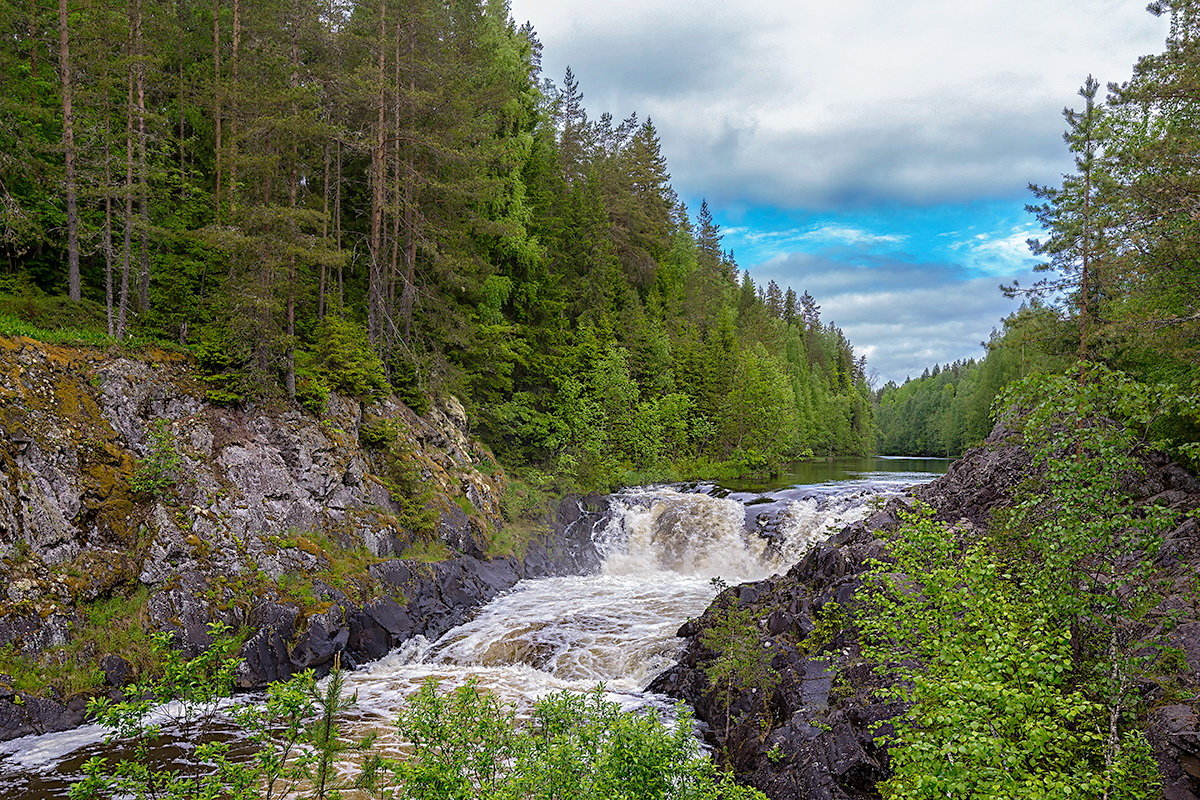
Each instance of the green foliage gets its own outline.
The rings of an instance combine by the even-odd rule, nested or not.
[[[421,415],[433,394],[460,395],[484,438],[508,467],[560,470],[575,489],[606,488],[636,476],[674,475],[723,463],[766,470],[804,454],[869,452],[873,429],[863,367],[840,330],[823,323],[809,294],[799,313],[795,290],[742,281],[706,203],[694,222],[675,196],[655,126],[637,117],[589,119],[574,76],[558,88],[541,79],[533,31],[512,25],[505,3],[319,3],[303,0],[292,5],[252,4],[231,15],[144,5],[123,14],[94,3],[68,16],[74,119],[64,119],[61,79],[51,59],[30,59],[30,53],[55,51],[59,32],[36,3],[8,7],[0,67],[15,89],[0,99],[5,176],[0,198],[0,332],[102,345],[148,338],[187,344],[197,358],[208,401],[228,406],[259,398],[293,398],[314,415],[323,414],[329,390],[369,402],[391,392]],[[63,301],[67,263],[79,262],[83,300]],[[68,234],[65,194],[77,197],[79,248]],[[134,104],[125,102],[132,52],[137,64]],[[230,60],[220,44],[240,38],[252,43]],[[369,109],[402,106],[403,113],[377,115]]]
[[[413,744],[409,756],[386,766],[396,800],[506,800],[510,798],[600,800],[617,797],[632,800],[752,800],[763,797],[758,791],[737,785],[705,758],[693,736],[691,716],[680,706],[672,723],[663,723],[654,712],[624,713],[598,690],[587,695],[555,693],[536,702],[530,723],[521,728],[512,709],[470,683],[442,695],[433,683],[428,683],[411,699],[397,720],[402,737]]]
[[[1085,363],[1068,375],[1034,377],[1013,385],[1005,394],[1008,419],[1032,457],[1031,480],[986,537],[964,541],[957,529],[934,521],[927,509],[914,514],[890,545],[895,562],[878,564],[868,576],[868,599],[859,616],[866,655],[897,680],[887,694],[913,704],[900,718],[890,744],[894,775],[882,788],[888,798],[1041,798],[1067,796],[1140,799],[1155,797],[1159,775],[1138,725],[1141,699],[1135,687],[1161,651],[1154,642],[1139,638],[1139,623],[1157,601],[1151,575],[1155,547],[1174,516],[1155,506],[1134,507],[1130,493],[1140,469],[1139,455],[1156,420],[1182,402],[1195,402],[1164,387],[1146,386],[1098,365]]]
[[[79,606],[79,618],[71,630],[69,641],[62,646],[49,648],[34,656],[24,654],[12,643],[0,649],[0,673],[11,676],[13,688],[37,696],[52,694],[68,697],[100,688],[105,680],[98,664],[100,656],[107,654],[119,655],[128,662],[135,675],[155,675],[160,668],[158,652],[146,624],[144,610],[148,592],[143,586],[127,595],[116,594]]]
[[[424,478],[422,468],[411,443],[404,439],[396,438],[387,449],[376,457],[380,463],[379,478],[389,490],[390,497],[398,507],[397,522],[404,528],[421,538],[428,538],[434,534],[440,515],[432,505],[434,495],[428,481]]]
[[[1104,771],[1105,708],[1074,686],[1069,619],[1055,614],[1051,604],[1011,577],[979,544],[963,546],[949,527],[933,521],[928,511],[910,519],[890,548],[896,563],[877,566],[869,577],[870,599],[858,619],[868,643],[863,652],[899,681],[885,695],[913,704],[896,723],[896,733],[889,743],[893,776],[880,787],[887,798],[1045,798],[1066,796],[1099,797],[1117,778]]]
[[[1032,374],[1059,371],[1067,366],[1076,344],[1071,324],[1053,310],[1035,301],[1006,318],[1001,331],[992,333],[983,361],[968,360],[935,367],[899,386],[890,383],[881,388],[876,396],[880,452],[884,454],[944,457],[955,456],[986,438],[993,425],[992,408],[999,393],[1012,382]]]
[[[709,625],[703,631],[699,640],[702,645],[715,653],[715,658],[702,666],[703,670],[716,695],[725,704],[725,735],[727,739],[731,728],[735,700],[744,693],[751,693],[755,697],[749,712],[757,713],[764,728],[769,729],[772,723],[771,697],[781,677],[770,665],[775,651],[763,645],[763,638],[753,611],[740,605],[735,594],[726,592],[717,602],[719,606]]]
[[[195,741],[213,719],[221,703],[231,692],[238,660],[232,657],[240,643],[229,627],[219,623],[210,623],[211,646],[191,659],[173,647],[171,633],[154,634],[155,648],[161,659],[161,674],[156,680],[126,687],[126,700],[115,701],[107,697],[95,697],[88,701],[88,714],[110,730],[109,740],[128,740],[133,756],[113,762],[99,756],[89,759],[83,766],[84,779],[71,787],[69,796],[74,800],[127,797],[143,800],[150,798],[193,798],[218,796],[216,779],[203,762],[181,767],[157,766],[149,753],[154,742],[168,727],[184,741]],[[166,718],[163,712],[153,713],[164,704],[177,699],[176,713]]]
[[[332,800],[351,785],[337,769],[348,754],[369,750],[374,738],[369,736],[355,741],[347,739],[340,719],[355,701],[344,694],[344,674],[337,665],[323,688],[310,670],[269,686],[265,700],[224,710],[239,660],[232,655],[240,642],[225,625],[210,624],[211,647],[190,659],[171,648],[169,635],[155,637],[164,662],[163,676],[155,682],[128,687],[131,700],[116,702],[101,697],[89,702],[89,714],[109,731],[108,741],[122,741],[133,753],[116,761],[97,756],[82,764],[84,778],[70,788],[71,800],[101,800],[108,798],[183,800],[271,800],[289,797]],[[158,766],[149,749],[168,732],[187,755],[170,766]],[[251,747],[212,734],[216,722],[234,725]],[[362,765],[362,776],[368,776],[377,760],[368,755]]]
[[[439,540],[420,540],[409,545],[400,556],[401,558],[415,560],[430,563],[448,560],[453,555],[447,545]]]
[[[368,401],[378,399],[390,390],[382,360],[372,347],[363,328],[351,320],[331,313],[319,322],[314,332],[312,372],[328,388],[348,396]]]
[[[348,790],[396,800],[543,800],[568,797],[578,800],[762,800],[761,792],[737,785],[706,758],[694,737],[692,717],[680,705],[672,722],[663,722],[654,711],[627,713],[603,698],[602,688],[586,695],[559,692],[536,701],[530,721],[520,723],[513,709],[471,683],[443,694],[429,681],[404,706],[396,722],[401,738],[409,743],[402,758],[384,758],[371,751],[373,736],[355,740],[347,735],[345,716],[356,700],[344,694],[344,676],[337,665],[323,688],[309,671],[270,686],[264,701],[232,708],[227,715],[252,746],[249,753],[227,740],[206,735],[237,666],[228,629],[213,625],[214,647],[191,660],[167,649],[167,637],[158,639],[167,665],[161,682],[135,687],[141,698],[117,703],[100,698],[89,705],[94,718],[130,747],[133,756],[113,762],[98,756],[83,764],[84,778],[70,788],[71,800],[100,800],[104,798],[262,800],[290,797],[335,800]],[[148,746],[169,729],[189,756],[170,768],[152,765]],[[184,717],[163,725],[161,703],[179,698]]]
[[[386,451],[396,442],[399,435],[397,424],[393,421],[388,419],[365,420],[359,427],[358,438],[361,445],[371,450]]]
[[[140,460],[130,481],[130,487],[134,492],[148,496],[157,501],[171,496],[180,479],[179,471],[182,465],[182,457],[169,420],[160,418],[151,422],[147,431],[148,449],[146,457]]]

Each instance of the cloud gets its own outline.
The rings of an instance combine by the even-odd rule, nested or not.
[[[965,266],[977,273],[986,275],[1009,276],[1016,272],[1032,269],[1040,260],[1030,252],[1028,241],[1041,233],[1040,229],[1033,222],[1014,226],[1008,231],[991,234],[979,233],[967,239],[954,242],[950,248],[959,254]]]
[[[1060,140],[1062,107],[1078,100],[1073,93],[1089,72],[1104,81],[1124,79],[1138,55],[1160,49],[1166,25],[1125,0],[980,0],[966,4],[949,0],[844,0],[838,3],[797,3],[792,0],[612,0],[602,3],[561,0],[512,0],[516,18],[532,20],[544,44],[547,75],[558,79],[567,63],[573,65],[594,116],[606,110],[621,118],[634,111],[655,118],[679,191],[722,205],[771,204],[829,210],[891,202],[926,203],[983,196],[1011,196],[1029,181],[1053,182],[1068,163]]]
[[[843,0],[831,4],[790,0],[607,0],[510,0],[515,18],[532,20],[544,45],[545,73],[556,80],[570,63],[578,76],[592,118],[606,111],[621,119],[633,111],[655,120],[677,191],[688,200],[706,198],[756,280],[810,291],[885,381],[920,373],[926,366],[982,354],[978,343],[1018,304],[1000,294],[996,284],[1030,279],[1026,240],[1036,229],[1018,210],[1027,198],[1026,183],[1056,184],[1071,162],[1061,140],[1063,107],[1077,105],[1076,89],[1090,72],[1103,82],[1124,80],[1139,55],[1160,50],[1167,25],[1128,0],[904,0]]]
[[[949,263],[911,263],[881,256],[863,256],[862,263],[848,263],[825,255],[790,254],[755,267],[752,273],[758,283],[773,280],[798,292],[811,291],[820,306],[822,318],[838,325],[883,381],[901,381],[933,364],[983,356],[981,345],[1003,317],[1015,310],[1020,302],[1004,297],[997,287],[1000,282],[1029,277],[1025,271],[1003,276],[964,277],[962,267]]]
[[[752,245],[781,247],[796,244],[843,245],[857,247],[873,247],[883,245],[898,245],[908,240],[909,235],[896,233],[880,234],[846,223],[827,222],[803,228],[769,229],[758,229],[743,227],[728,228],[723,234],[727,237],[735,237]]]

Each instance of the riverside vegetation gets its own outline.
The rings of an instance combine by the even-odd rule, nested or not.
[[[71,788],[71,800],[130,798],[137,800],[250,800],[297,797],[326,800],[343,797],[386,798],[393,800],[607,800],[611,798],[653,798],[663,800],[764,800],[759,791],[736,784],[699,750],[690,714],[680,705],[669,723],[654,712],[629,714],[603,698],[601,688],[588,695],[559,692],[535,702],[529,721],[519,722],[514,710],[471,683],[443,693],[432,680],[413,696],[396,721],[397,732],[406,745],[403,757],[386,757],[374,750],[375,735],[349,741],[343,719],[355,700],[343,692],[343,673],[336,667],[322,687],[310,671],[270,686],[265,701],[236,707],[227,712],[246,738],[200,741],[231,689],[238,660],[229,656],[237,647],[228,630],[214,626],[214,646],[197,658],[183,659],[164,636],[157,641],[166,665],[161,679],[150,685],[129,687],[137,699],[115,703],[103,698],[90,703],[93,715],[124,740],[133,742],[133,758],[113,760],[95,756],[82,767],[86,777]],[[180,767],[155,767],[148,756],[149,748],[166,728],[154,705],[171,700],[184,700],[183,716],[172,720],[171,730],[184,736],[188,765]]]
[[[6,77],[0,194],[0,333],[123,348],[153,341],[191,352],[210,401],[233,406],[286,396],[320,417],[334,392],[369,401],[393,391],[418,412],[439,395],[461,394],[499,458],[542,486],[606,487],[648,476],[756,471],[797,455],[869,452],[876,436],[863,363],[809,295],[741,277],[706,204],[692,217],[674,195],[652,122],[588,118],[574,74],[556,86],[541,81],[534,31],[512,25],[504,2],[256,2],[149,4],[59,0],[58,8],[0,0],[9,35],[0,42],[0,72]],[[884,739],[891,770],[869,788],[889,798],[1151,798],[1160,790],[1141,726],[1174,654],[1162,647],[1151,568],[1167,514],[1131,500],[1140,457],[1159,448],[1194,466],[1200,437],[1200,281],[1196,151],[1200,137],[1200,3],[1158,0],[1149,9],[1172,19],[1168,43],[1101,99],[1090,77],[1066,123],[1075,167],[1059,187],[1035,187],[1046,282],[1007,289],[1030,300],[994,337],[982,362],[953,364],[876,395],[882,449],[951,456],[986,435],[997,396],[1033,465],[1030,485],[976,537],[919,513],[896,531],[887,558],[869,572],[855,621],[877,673],[902,679],[878,690],[902,710]],[[512,728],[512,712],[469,686],[446,695],[426,689],[400,720],[417,757],[394,764],[365,755],[361,787],[425,797],[556,797],[564,787],[611,797],[616,775],[640,776],[631,796],[753,797],[698,759],[685,727],[620,715],[597,698],[555,697],[540,706],[529,729]],[[169,792],[250,797],[291,784],[322,798],[341,791],[328,780],[340,695],[305,676],[274,686],[266,706],[238,718],[259,748],[255,762],[206,745],[202,775],[157,774],[146,762],[92,763],[77,796]],[[762,621],[730,605],[706,639],[728,735],[739,689],[764,695],[742,706],[762,740],[775,720],[764,696],[780,677],[756,648]],[[167,490],[172,464],[165,429],[131,487],[151,500]],[[411,499],[412,472],[387,429],[366,427],[364,443],[396,458],[389,491]],[[120,730],[146,736],[144,704],[95,707]],[[142,637],[166,678],[204,672]],[[216,670],[209,684],[174,686],[210,698],[228,679],[220,647],[202,662]],[[805,658],[846,641],[841,632],[803,646]],[[793,756],[777,747],[767,760],[788,770]]]
[[[1156,505],[1133,507],[1131,492],[1141,470],[1138,451],[1149,446],[1149,424],[1166,409],[1183,405],[1194,411],[1196,399],[1163,393],[1094,364],[1083,364],[1076,375],[1035,378],[1014,386],[1005,396],[1022,445],[1032,456],[1029,485],[1019,488],[1018,502],[997,516],[986,535],[964,540],[952,525],[934,521],[926,509],[913,515],[891,543],[888,560],[868,572],[866,597],[857,620],[866,642],[862,653],[897,682],[884,693],[908,704],[889,740],[893,774],[881,787],[888,798],[1048,798],[1069,796],[1144,799],[1160,796],[1158,769],[1139,725],[1147,684],[1170,656],[1149,616],[1162,599],[1152,583],[1158,547],[1178,515]]]

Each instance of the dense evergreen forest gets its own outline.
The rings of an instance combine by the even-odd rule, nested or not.
[[[430,395],[451,393],[465,399],[482,435],[506,463],[553,470],[586,485],[612,484],[628,471],[755,469],[807,453],[868,452],[873,446],[872,410],[863,367],[839,329],[822,321],[814,298],[741,277],[706,204],[693,219],[674,193],[652,121],[589,117],[572,73],[558,87],[540,76],[538,43],[530,25],[517,29],[502,1],[175,0],[171,2],[64,0],[53,4],[1,1],[0,74],[0,309],[9,333],[29,323],[109,340],[167,339],[196,353],[218,402],[289,395],[317,410],[330,389],[366,398],[392,388],[419,409]]]
[[[991,406],[1001,388],[1020,377],[1059,370],[1074,361],[1101,362],[1150,384],[1170,386],[1186,397],[1200,395],[1200,231],[1197,200],[1200,178],[1195,155],[1200,144],[1200,9],[1195,2],[1152,2],[1150,12],[1170,16],[1170,31],[1164,52],[1140,58],[1129,81],[1109,85],[1106,98],[1091,75],[1080,89],[1080,109],[1066,109],[1064,140],[1074,158],[1074,168],[1058,186],[1030,186],[1036,201],[1028,207],[1044,227],[1044,235],[1030,243],[1047,277],[1032,286],[1002,286],[1003,291],[1028,300],[990,340],[984,359],[936,367],[898,387],[890,382],[877,393],[881,452],[955,456],[989,432]],[[1167,415],[1157,425],[1184,442],[1198,439],[1195,417]]]

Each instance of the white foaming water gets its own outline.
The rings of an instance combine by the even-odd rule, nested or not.
[[[630,489],[611,497],[611,521],[596,537],[604,562],[599,575],[525,580],[481,609],[471,620],[431,642],[418,636],[380,660],[347,675],[347,690],[357,694],[357,724],[385,733],[407,698],[432,678],[445,690],[471,680],[524,712],[541,696],[561,690],[587,691],[602,683],[609,698],[628,708],[650,705],[669,709],[671,701],[644,691],[654,676],[672,663],[682,642],[674,636],[681,623],[702,613],[717,592],[716,577],[729,584],[759,579],[787,569],[815,544],[835,530],[870,513],[869,497],[894,493],[897,487],[822,486],[809,491],[782,491],[771,496],[739,499],[665,487]],[[35,737],[0,744],[0,753],[12,754],[0,762],[0,799],[65,797],[72,767],[63,767],[62,790],[40,786],[37,794],[5,793],[6,772],[51,773],[73,753],[74,762],[100,739],[101,730],[91,725],[73,732]]]
[[[854,492],[856,493],[806,497],[789,501],[780,511],[775,524],[780,535],[779,544],[770,557],[772,565],[778,569],[784,569],[796,562],[812,547],[850,524],[866,519],[874,509],[871,500],[893,495],[889,492]]]
[[[732,580],[750,580],[771,574],[763,560],[765,541],[748,539],[744,530],[745,508],[738,501],[667,488],[647,488],[626,491],[611,498],[613,517],[599,544],[606,556],[604,571],[609,574],[643,575],[649,572],[664,571],[675,575]]]
[[[859,519],[868,512],[862,491],[849,496],[789,501],[782,509],[774,542],[746,530],[746,507],[736,500],[664,487],[627,490],[611,498],[611,520],[596,541],[605,558],[600,575],[527,580],[483,608],[476,617],[431,644],[420,639],[348,678],[365,713],[392,718],[405,699],[431,678],[448,687],[471,680],[521,708],[547,693],[564,690],[585,691],[602,683],[611,698],[625,705],[669,705],[667,700],[642,691],[655,675],[673,663],[681,642],[674,636],[681,623],[703,612],[718,590],[714,578],[731,583],[760,579],[786,568],[835,526]]]

